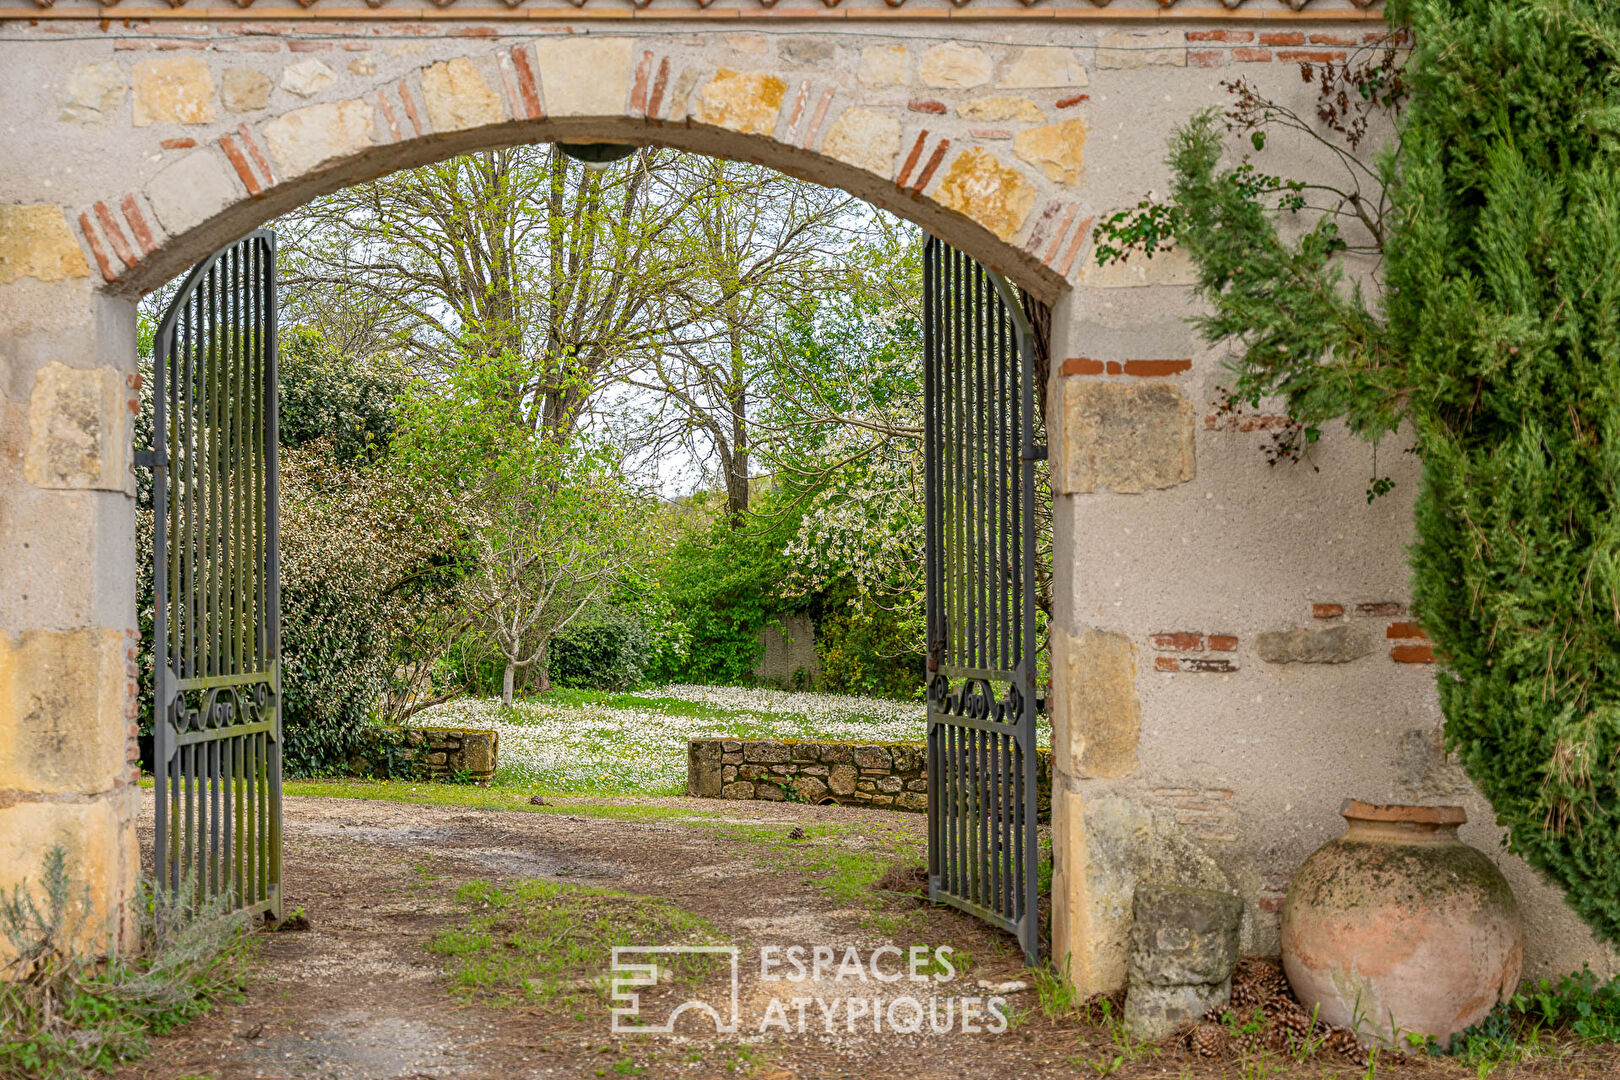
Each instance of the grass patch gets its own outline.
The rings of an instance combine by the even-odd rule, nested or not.
[[[717,820],[698,823],[719,833],[723,838],[761,849],[760,864],[778,868],[789,865],[806,873],[829,899],[844,906],[882,907],[884,900],[874,894],[873,888],[895,861],[926,856],[925,841],[900,828],[885,829],[866,823],[823,823],[802,825],[803,838],[788,838],[786,825],[760,825]]]
[[[0,969],[0,1075],[55,1080],[105,1071],[146,1054],[150,1036],[163,1034],[189,1019],[240,996],[249,949],[246,915],[228,912],[222,902],[209,902],[190,915],[156,903],[148,893],[138,907],[139,945],[132,955],[104,958],[83,954],[72,944],[81,939],[89,897],[73,887],[64,848],[55,847],[47,855],[41,879],[42,907],[25,882],[8,897],[0,896],[0,932],[15,957]]]
[[[719,940],[712,924],[662,899],[634,896],[609,890],[538,880],[522,881],[507,889],[476,879],[460,886],[456,898],[474,908],[465,923],[434,936],[428,949],[445,958],[455,987],[463,993],[496,996],[543,1005],[559,1004],[575,1009],[577,1017],[590,1003],[600,1003],[608,991],[609,969],[613,947],[633,945],[705,944]],[[676,983],[697,987],[720,963],[715,955],[677,954],[658,960]]]

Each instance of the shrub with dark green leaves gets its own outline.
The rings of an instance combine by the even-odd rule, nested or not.
[[[637,613],[622,611],[611,611],[567,626],[554,637],[549,647],[550,675],[552,683],[564,687],[624,691],[640,685],[652,661],[652,641],[647,627]]]
[[[677,547],[662,578],[663,594],[690,634],[690,650],[683,677],[700,682],[742,685],[751,684],[762,650],[760,634],[773,619],[793,606],[780,596],[780,583],[786,578],[786,558],[783,552],[786,529],[756,525],[734,530],[722,518],[709,529],[683,540]]]

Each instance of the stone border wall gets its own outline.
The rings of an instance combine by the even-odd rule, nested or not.
[[[928,787],[925,744],[908,742],[860,744],[801,740],[743,740],[716,738],[696,738],[689,741],[687,796],[742,800],[789,801],[889,808],[926,813]],[[1042,749],[1037,752],[1037,799],[1040,815],[1046,817],[1050,803],[1050,750]]]
[[[464,772],[472,781],[487,781],[494,777],[498,759],[498,732],[485,729],[415,728],[379,727],[371,733],[366,747],[350,758],[349,767],[353,775],[384,779],[447,781]]]

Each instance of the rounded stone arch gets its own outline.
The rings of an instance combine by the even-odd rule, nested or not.
[[[1007,131],[978,129],[939,100],[900,102],[849,73],[788,63],[764,67],[756,56],[685,35],[561,36],[499,43],[473,38],[439,39],[431,56],[331,82],[304,105],[263,109],[176,154],[139,160],[120,188],[73,212],[108,291],[126,295],[150,290],[229,241],[321,194],[377,176],[477,150],[560,140],[653,144],[758,164],[850,193],[912,222],[1008,276],[1043,301],[1063,294],[1086,233],[1076,200],[1086,128],[1078,118],[1025,127],[1010,141]],[[184,109],[187,78],[212,93],[216,75],[229,94],[230,72],[188,56],[174,59],[170,108]]]

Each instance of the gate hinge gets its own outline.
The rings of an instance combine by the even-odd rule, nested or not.
[[[168,468],[168,455],[164,452],[149,450],[135,450],[133,456],[133,467],[150,469],[159,467]]]
[[[1048,460],[1048,447],[1044,444],[1026,444],[1023,448],[1021,455],[1021,460],[1032,461]]]

